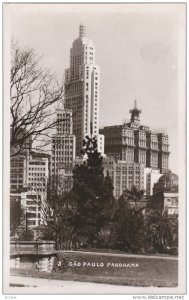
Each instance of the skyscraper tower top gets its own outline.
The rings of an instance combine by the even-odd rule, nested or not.
[[[130,122],[135,124],[138,125],[140,124],[140,117],[141,109],[140,111],[137,107],[137,102],[135,99],[134,103],[134,107],[131,111],[130,109],[129,112],[131,115],[131,117]]]
[[[76,137],[76,155],[79,156],[81,155],[81,150],[83,146],[83,140],[87,135],[91,136],[91,132],[95,136],[97,136],[99,132],[99,116],[100,82],[100,70],[99,66],[95,62],[95,47],[92,40],[86,37],[86,28],[82,23],[79,27],[79,36],[73,42],[72,47],[70,50],[70,64],[69,68],[65,70],[65,85],[68,87],[65,94],[65,108],[72,110],[73,132]],[[103,145],[103,141],[99,139],[99,144]]]
[[[79,28],[79,36],[80,38],[85,37],[86,37],[86,25],[85,27],[82,23]]]

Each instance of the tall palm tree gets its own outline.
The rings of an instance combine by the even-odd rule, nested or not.
[[[142,198],[144,194],[144,191],[143,190],[139,190],[134,184],[131,188],[131,190],[127,189],[123,192],[122,199],[120,199],[120,201],[124,201],[125,202],[130,201],[128,200],[134,201],[135,205],[135,210],[137,210],[137,204]]]

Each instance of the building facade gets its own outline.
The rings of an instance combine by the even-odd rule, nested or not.
[[[159,179],[162,175],[159,170],[155,170],[151,168],[144,168],[144,187],[145,193],[147,197],[152,195],[153,194],[153,190],[154,184],[158,182]]]
[[[178,204],[179,200],[178,193],[178,175],[175,174],[170,171],[161,176],[158,181],[158,182],[154,184],[153,193],[152,197],[151,198],[151,205],[153,209],[157,209],[161,210],[162,213],[166,212],[169,214],[173,214],[178,215],[179,213]]]
[[[158,182],[154,184],[153,190],[153,194],[157,193],[161,191],[172,193],[178,193],[178,175],[173,173],[170,171],[164,174],[159,178]]]
[[[58,109],[57,112],[57,124],[56,133],[52,137],[52,151],[50,167],[50,173],[51,183],[60,181],[63,182],[63,177],[66,178],[70,177],[70,169],[72,168],[75,157],[75,148],[76,146],[75,135],[73,135],[72,110],[68,109]]]
[[[129,162],[141,163],[145,165],[145,167],[151,168],[156,170],[160,169],[160,173],[164,173],[168,171],[169,148],[168,139],[168,135],[164,133],[160,132],[155,132],[151,130],[148,126],[144,126],[140,124],[140,116],[141,110],[138,109],[135,100],[135,104],[134,109],[130,110],[131,118],[129,123],[125,123],[121,125],[111,126],[107,126],[100,130],[100,133],[105,136],[105,153],[110,156],[112,156],[117,159],[122,160]]]
[[[156,210],[160,210],[162,213],[167,212],[169,216],[170,215],[177,215],[179,214],[178,197],[178,193],[172,193],[160,191],[160,192],[153,194],[151,201],[151,207]]]
[[[143,190],[144,188],[144,165],[138,163],[132,162],[128,162],[124,161],[116,160],[112,157],[107,157],[103,159],[104,175],[107,176],[107,172],[112,180],[112,182],[114,189],[114,195],[117,200],[123,193],[126,189],[129,189],[129,191],[134,184],[139,190]]]
[[[95,49],[94,45],[92,41],[86,37],[86,28],[84,25],[80,25],[79,30],[79,36],[73,43],[72,47],[70,51],[70,66],[65,72],[65,107],[72,110],[73,129],[73,133],[76,137],[76,156],[81,156],[82,142],[85,136],[97,136],[99,132],[99,95],[100,75],[100,71],[99,67],[95,63]]]
[[[10,193],[21,193],[26,186],[27,177],[26,166],[26,155],[22,155],[20,154],[16,156],[10,158]]]
[[[26,218],[26,226],[29,228],[34,228],[42,224],[42,213],[41,209],[42,205],[42,201],[44,201],[43,197],[40,193],[33,191],[27,191],[29,192],[21,193],[21,207],[23,208]]]
[[[48,158],[44,157],[39,157],[35,156],[37,157],[32,157],[26,162],[27,166],[26,165],[27,170],[27,174],[26,179],[27,177],[27,181],[26,183],[30,191],[31,190],[36,191],[36,192],[44,195],[46,199],[47,187],[47,183],[49,175],[48,166]]]
[[[10,202],[19,201],[24,211],[28,228],[32,228],[36,227],[42,223],[41,214],[41,206],[47,198],[47,184],[49,173],[49,155],[32,151],[26,155],[24,155],[20,161],[20,157],[14,158],[12,163],[11,172],[13,178],[17,178],[15,176],[16,173],[18,179],[15,185],[11,177],[11,185]]]

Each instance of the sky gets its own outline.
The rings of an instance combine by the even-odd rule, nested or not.
[[[142,110],[141,123],[155,129],[165,128],[169,136],[170,150],[169,168],[177,174],[178,168],[178,146],[180,113],[180,103],[185,100],[180,98],[179,86],[180,74],[180,37],[183,30],[182,17],[185,9],[184,5],[166,4],[76,4],[15,4],[9,5],[11,37],[17,42],[19,46],[32,48],[43,57],[42,62],[44,66],[52,69],[59,79],[63,78],[64,70],[69,67],[69,56],[73,41],[79,36],[79,26],[82,22],[86,27],[87,35],[94,43],[96,51],[96,64],[100,66],[100,127],[110,125],[117,125],[130,118],[129,111],[134,105],[134,100],[137,99],[137,106]]]

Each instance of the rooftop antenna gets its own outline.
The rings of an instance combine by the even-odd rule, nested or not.
[[[134,109],[137,109],[137,102],[135,97],[134,104]]]

